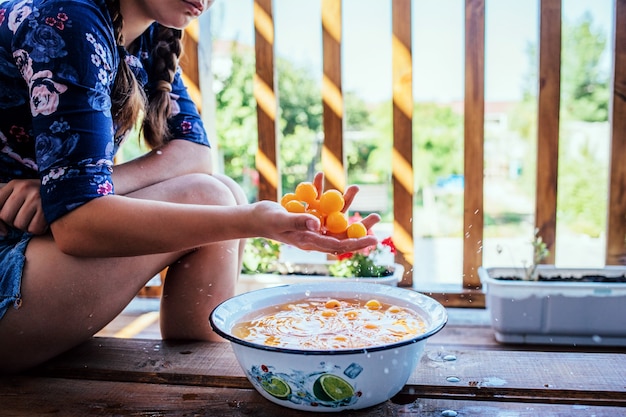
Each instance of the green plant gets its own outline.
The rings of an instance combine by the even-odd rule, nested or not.
[[[386,265],[381,265],[377,263],[377,258],[386,252],[396,254],[396,248],[391,238],[385,238],[377,245],[358,252],[339,255],[337,262],[329,266],[329,272],[331,276],[340,277],[381,277],[390,275],[392,273]]]
[[[535,229],[534,237],[531,243],[533,250],[533,262],[529,265],[525,267],[525,280],[530,280],[534,281],[538,280],[537,265],[542,261],[549,256],[550,252],[546,244],[542,238],[539,234],[539,230]]]
[[[244,249],[244,252],[242,266],[242,273],[247,274],[262,273],[273,272],[276,268],[280,253],[280,243],[272,240],[257,237],[248,240]]]

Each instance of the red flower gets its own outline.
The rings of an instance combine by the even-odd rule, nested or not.
[[[345,253],[337,255],[338,260],[340,261],[344,260],[349,259],[353,256],[353,253],[352,252],[349,252]]]
[[[0,25],[4,22],[5,18],[6,9],[0,9]]]
[[[396,254],[397,251],[394,243],[391,237],[390,237],[383,239],[381,242],[382,245],[385,246],[389,247],[392,254]]]

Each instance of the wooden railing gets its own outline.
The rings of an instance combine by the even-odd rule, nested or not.
[[[465,178],[464,211],[463,285],[456,291],[432,295],[449,305],[484,307],[477,270],[482,263],[484,212],[483,206],[485,74],[485,0],[465,0],[464,174]],[[406,273],[400,285],[412,286],[413,246],[413,198],[415,191],[412,152],[413,96],[411,30],[411,0],[391,0],[392,14],[393,150],[391,159],[393,190],[393,238],[398,250],[398,261],[404,264]],[[539,72],[536,195],[535,225],[552,253],[544,262],[553,264],[556,245],[556,208],[559,129],[562,0],[540,0]],[[608,197],[606,265],[623,263],[626,255],[626,165],[622,160],[626,154],[626,0],[615,0],[614,65],[612,77],[611,114],[611,143],[610,188]],[[254,13],[256,68],[254,87],[258,118],[258,149],[256,163],[259,174],[259,199],[277,200],[280,189],[280,178],[276,140],[278,103],[275,84],[273,0],[254,0]],[[321,0],[322,16],[323,76],[322,85],[324,132],[322,167],[330,187],[342,190],[346,184],[343,139],[343,99],[341,70],[342,0]]]

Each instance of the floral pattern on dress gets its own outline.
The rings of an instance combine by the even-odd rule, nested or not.
[[[112,60],[110,56],[100,42],[99,43],[93,33],[86,33],[86,39],[93,48],[93,52],[90,57],[92,63],[97,69],[97,78],[95,81],[93,90],[89,94],[89,103],[94,110],[100,110],[108,117],[110,117],[111,102],[109,89],[108,86],[113,82],[115,74],[110,64]]]
[[[114,138],[115,128],[112,120],[110,95],[120,59],[124,59],[148,95],[154,87],[146,70],[153,64],[150,52],[156,41],[157,25],[152,26],[137,40],[137,52],[133,54],[116,45],[110,16],[104,0],[0,0],[0,117],[0,183],[15,178],[40,178],[42,184],[41,195],[46,219],[51,222],[68,212],[94,198],[114,193],[112,177],[114,155],[122,138]],[[173,110],[168,122],[174,137],[210,146],[200,116],[183,83],[181,71],[177,69],[170,96]]]

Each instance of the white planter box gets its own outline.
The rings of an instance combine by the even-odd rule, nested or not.
[[[500,277],[522,277],[523,268],[486,268],[480,267],[478,272],[486,295],[486,304],[490,314],[491,322],[497,341],[504,343],[514,343],[607,346],[626,346],[626,283],[588,282],[574,282],[570,281],[556,282],[508,280],[494,279]],[[586,275],[619,276],[626,274],[626,267],[619,266],[594,269],[570,269],[544,265],[539,265],[538,272],[543,276],[581,277]]]
[[[294,264],[289,269],[295,272],[288,274],[241,274],[238,284],[238,293],[269,287],[299,283],[326,282],[366,282],[377,283],[387,285],[397,285],[402,278],[404,271],[404,267],[400,264],[393,264],[394,273],[388,276],[377,278],[370,278],[360,277],[348,278],[334,277],[327,275],[311,275],[312,273],[325,274],[327,270],[328,264],[317,263],[315,264]],[[298,273],[299,270],[306,273]]]

